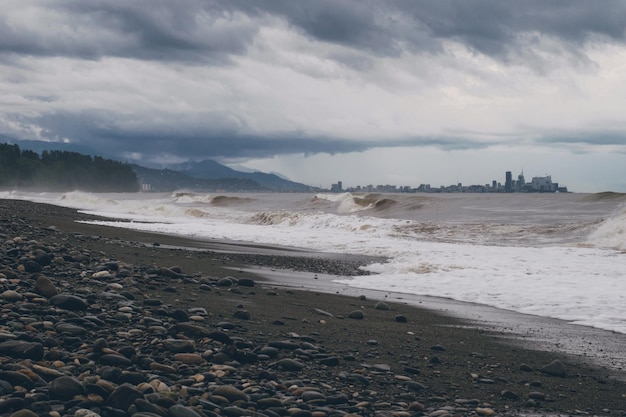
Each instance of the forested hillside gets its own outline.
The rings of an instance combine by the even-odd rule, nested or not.
[[[43,151],[41,155],[31,150],[20,150],[18,145],[5,144],[0,144],[0,189],[17,188],[31,190],[65,191],[78,190],[97,192],[135,192],[139,190],[138,180],[132,168],[127,164],[95,156],[84,155],[79,153],[63,151]]]

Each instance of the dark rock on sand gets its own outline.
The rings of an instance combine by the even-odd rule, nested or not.
[[[50,279],[43,275],[39,275],[36,280],[35,285],[35,291],[47,298],[50,298],[58,294],[58,290],[54,284]]]
[[[401,323],[407,323],[408,321],[407,317],[403,315],[396,315],[394,319],[395,319],[396,322]]]
[[[54,400],[67,401],[71,400],[75,396],[84,394],[84,388],[81,382],[74,377],[68,376],[63,376],[53,380],[49,385],[49,390],[48,390],[50,398]]]
[[[38,361],[43,359],[44,353],[44,348],[41,343],[18,340],[8,340],[0,343],[0,354],[6,355],[14,358],[23,359],[30,359]]]
[[[351,312],[348,315],[349,318],[354,319],[360,320],[364,319],[364,315],[363,311],[359,310],[355,310]]]
[[[115,389],[106,400],[106,405],[107,405],[113,408],[126,411],[137,399],[143,398],[143,394],[132,385],[127,383],[123,383],[116,388]]]
[[[377,302],[374,308],[377,310],[381,310],[386,311],[390,310],[390,306],[385,302],[384,301],[381,301]]]
[[[236,310],[233,314],[233,318],[239,319],[242,320],[249,320],[251,319],[251,315],[248,311],[244,310]]]
[[[558,360],[555,360],[541,368],[541,372],[552,376],[563,377],[567,375],[565,367],[562,362]]]
[[[49,299],[50,304],[63,309],[74,311],[84,311],[88,309],[89,305],[86,300],[77,296],[72,295],[68,294],[59,294],[54,296]]]

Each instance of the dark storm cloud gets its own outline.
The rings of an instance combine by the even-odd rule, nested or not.
[[[622,43],[625,39],[626,3],[620,0],[603,0],[596,2],[576,2],[560,0],[495,1],[491,0],[431,1],[410,0],[390,2],[354,0],[335,1],[331,0],[318,1],[280,2],[266,0],[253,2],[241,1],[231,2],[247,12],[275,14],[283,17],[292,25],[312,38],[327,42],[340,44],[382,55],[398,55],[405,49],[415,52],[435,52],[440,50],[442,40],[449,39],[459,41],[471,49],[496,58],[507,58],[513,49],[533,41],[532,37],[525,40],[519,37],[528,34],[551,35],[573,49],[597,34]]]
[[[46,3],[41,3],[42,12],[33,16],[31,25],[13,23],[7,14],[0,18],[0,52],[21,55],[46,56],[62,56],[90,60],[110,56],[150,60],[196,62],[221,62],[228,59],[229,54],[243,54],[259,28],[208,2],[196,0],[167,1],[163,0],[139,0],[130,2],[117,0],[94,0],[85,2],[59,1],[53,4],[54,8],[45,9]]]
[[[182,127],[173,122],[163,126],[151,126],[128,127],[125,120],[113,113],[91,111],[78,115],[70,113],[56,113],[29,120],[22,117],[19,121],[23,124],[31,124],[41,127],[40,137],[51,142],[60,142],[64,138],[73,138],[72,142],[83,150],[91,148],[92,152],[119,159],[131,153],[141,154],[147,161],[159,155],[168,154],[187,159],[236,158],[266,158],[281,154],[338,154],[365,151],[378,148],[411,147],[419,146],[424,147],[432,146],[451,151],[487,147],[490,143],[478,140],[474,141],[461,140],[457,137],[421,137],[394,139],[377,142],[373,141],[309,135],[298,131],[288,132],[272,135],[262,135],[243,133],[237,126],[224,121],[228,115],[218,113],[212,114],[204,114],[188,120]]]
[[[12,23],[7,12],[0,20],[0,52],[29,55],[66,56],[89,59],[113,56],[152,60],[222,63],[234,54],[244,54],[261,25],[268,23],[265,19],[280,18],[310,38],[384,56],[398,56],[404,51],[433,53],[439,51],[443,40],[454,40],[462,43],[470,49],[503,60],[509,59],[517,49],[537,41],[532,35],[547,35],[557,38],[566,48],[574,50],[582,43],[599,35],[617,42],[625,41],[626,3],[620,0],[601,0],[590,2],[556,0],[498,1],[489,0],[431,1],[408,0],[391,2],[367,0],[242,1],[164,0],[95,0],[82,2],[64,1],[38,3],[44,11],[31,28]]]
[[[126,126],[127,120],[121,120],[118,115],[107,112],[89,112],[78,115],[70,113],[57,113],[30,120],[20,119],[21,124],[32,124],[42,127],[40,134],[43,139],[57,142],[66,137],[71,137],[77,145],[90,146],[93,150],[110,157],[121,158],[128,153],[139,153],[149,158],[154,155],[169,154],[192,159],[256,157],[269,157],[279,154],[300,154],[361,152],[372,146],[364,141],[356,141],[309,136],[297,131],[265,136],[243,133],[231,123],[225,122],[227,115],[218,113],[200,115],[188,120],[182,125],[173,121],[165,126]]]

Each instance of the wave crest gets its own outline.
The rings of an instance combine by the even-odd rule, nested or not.
[[[396,205],[397,201],[388,197],[384,197],[380,194],[373,193],[362,195],[355,195],[351,193],[343,193],[339,194],[318,194],[313,197],[314,200],[325,200],[336,204],[337,213],[342,214],[349,214],[369,210],[382,211]]]
[[[253,198],[248,198],[224,195],[198,194],[191,192],[175,192],[172,196],[177,204],[205,204],[220,207],[225,207],[234,206],[247,203],[253,201]]]
[[[606,219],[600,223],[596,230],[590,233],[587,239],[587,243],[597,247],[611,248],[621,250],[626,250],[626,205],[624,205],[612,216]]]

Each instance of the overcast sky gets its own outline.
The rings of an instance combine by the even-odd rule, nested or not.
[[[107,156],[155,167],[188,160],[213,159],[229,164],[282,173],[293,180],[325,187],[341,179],[345,186],[387,183],[401,185],[504,182],[504,171],[524,172],[527,178],[552,174],[553,179],[575,191],[626,191],[626,3],[622,0],[427,1],[307,0],[292,1],[114,0],[1,0],[0,5],[0,136],[14,141],[33,140],[70,143],[93,149]]]

